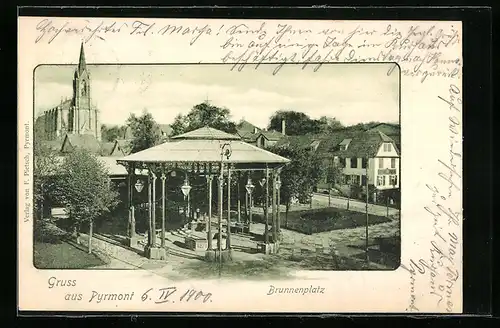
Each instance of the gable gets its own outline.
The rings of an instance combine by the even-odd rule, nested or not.
[[[368,129],[368,131],[379,131],[387,135],[399,135],[400,133],[400,126],[395,124],[381,123]]]
[[[377,152],[376,157],[399,157],[398,149],[393,141],[389,142],[385,142],[381,143],[379,147]],[[385,145],[390,145],[390,150],[388,150],[387,146],[383,146]]]
[[[72,145],[68,136],[69,135],[66,135],[62,144],[61,148],[61,152],[63,153],[67,153],[73,151],[74,149],[73,145]]]

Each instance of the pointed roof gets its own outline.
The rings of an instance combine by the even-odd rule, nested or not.
[[[162,163],[220,163],[221,159],[221,146],[226,143],[229,143],[231,148],[231,155],[229,159],[223,161],[227,163],[250,165],[257,164],[283,165],[291,161],[283,157],[240,140],[233,140],[229,141],[223,140],[183,139],[175,139],[142,151],[126,156],[118,161],[123,162]]]
[[[94,153],[100,153],[101,149],[101,145],[97,139],[94,135],[86,134],[76,135],[78,134],[66,134],[61,148],[61,152],[65,153],[70,152],[76,148],[82,148],[90,151]]]
[[[86,67],[86,63],[84,50],[83,41],[81,44],[80,55],[79,59],[78,70],[79,74],[81,74],[84,70],[85,72]]]
[[[172,139],[181,140],[179,139],[200,140],[241,140],[241,137],[221,131],[207,126],[182,134],[171,137]]]
[[[284,136],[282,133],[274,130],[271,130],[267,131],[261,131],[260,130],[259,135],[262,135],[267,139],[271,141],[276,141],[281,140]]]

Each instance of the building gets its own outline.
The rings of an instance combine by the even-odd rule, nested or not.
[[[81,135],[90,135],[98,141],[101,141],[101,132],[100,115],[99,111],[92,103],[92,99],[91,76],[86,63],[83,42],[80,51],[79,61],[73,77],[73,96],[69,99],[61,99],[61,103],[46,111],[42,115],[37,118],[36,123],[41,129],[46,140],[63,140],[66,134]]]
[[[395,189],[399,188],[400,165],[399,164],[400,158],[399,151],[394,140],[378,130],[376,131],[368,131],[360,133],[352,138],[346,138],[341,141],[336,151],[333,152],[334,158],[334,163],[340,163],[343,168],[344,177],[342,181],[346,184],[366,186],[368,178],[368,185],[372,185],[378,190]]]
[[[237,132],[237,135],[244,141],[251,144],[256,145],[257,138],[262,130],[262,129],[245,120],[246,119],[242,119],[238,124],[236,128]]]
[[[260,148],[266,148],[271,147],[277,144],[278,141],[282,139],[285,135],[283,133],[276,131],[272,130],[270,131],[260,131],[255,140],[255,145]]]
[[[318,153],[327,169],[340,165],[343,174],[335,185],[344,192],[352,186],[359,186],[361,190],[365,189],[368,181],[368,187],[380,191],[399,189],[400,177],[400,156],[399,149],[394,140],[378,130],[358,131],[346,129],[330,135],[318,135],[290,136],[282,137],[275,146],[282,147],[300,147]],[[331,187],[326,178],[317,185],[317,190],[326,190]]]
[[[396,145],[400,151],[401,149],[400,135],[401,133],[400,126],[399,124],[387,123],[379,123],[368,128],[367,131],[379,131],[383,133],[392,139],[396,144]]]

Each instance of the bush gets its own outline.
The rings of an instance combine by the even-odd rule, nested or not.
[[[281,226],[287,229],[310,235],[310,234],[328,231],[344,229],[354,228],[366,225],[366,214],[364,213],[335,208],[324,208],[320,209],[311,209],[299,211],[290,211],[286,220],[284,213],[281,213]],[[373,225],[391,221],[387,217],[369,214],[369,225]],[[253,214],[253,222],[265,223],[265,218],[261,215]],[[272,215],[269,215],[269,224],[272,224]]]

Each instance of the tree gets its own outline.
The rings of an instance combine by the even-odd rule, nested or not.
[[[38,218],[43,219],[45,199],[49,198],[52,194],[54,189],[54,182],[53,178],[57,173],[59,169],[60,161],[55,151],[48,147],[36,136],[34,140],[34,166],[33,171],[34,217],[36,223],[39,224]]]
[[[116,141],[117,139],[121,139],[124,137],[125,131],[127,127],[125,126],[113,126],[109,127],[105,125],[101,125],[101,136],[103,140],[103,141],[112,142]]]
[[[118,192],[112,188],[106,166],[95,155],[86,150],[81,149],[77,149],[66,157],[61,166],[61,173],[55,181],[55,193],[57,201],[65,208],[69,217],[77,243],[80,243],[80,231],[82,223],[89,223],[89,254],[92,250],[91,244],[94,220],[100,216],[111,211],[118,203]]]
[[[230,133],[236,133],[236,125],[230,118],[230,109],[218,107],[205,102],[200,104],[195,105],[187,115],[177,115],[174,122],[171,126],[173,135],[176,135],[207,126]]]
[[[142,150],[147,149],[156,145],[161,141],[161,134],[155,121],[152,115],[145,110],[141,116],[136,116],[132,113],[127,120],[127,124],[130,128],[132,132],[133,136],[132,140],[130,142],[130,146],[131,154]]]
[[[319,122],[321,126],[321,132],[326,134],[331,133],[344,127],[342,123],[334,117],[330,117],[322,116],[319,120]]]
[[[329,186],[328,195],[328,205],[331,206],[331,188],[338,184],[341,179],[343,175],[343,166],[341,162],[337,162],[331,162],[329,166],[327,168],[325,173],[326,175],[326,182],[327,182]]]
[[[312,119],[307,115],[301,112],[294,111],[290,110],[279,110],[271,117],[268,129],[272,130],[281,131],[282,129],[282,121],[285,120],[286,128],[285,134],[290,135],[303,135],[313,133],[313,134],[321,132],[321,122],[317,120]]]
[[[310,150],[296,146],[290,146],[286,147],[274,147],[269,150],[292,161],[282,169],[281,178],[280,199],[285,205],[285,228],[287,225],[288,214],[292,199],[296,198],[301,202],[305,202],[310,200],[312,195],[313,189],[324,175],[323,163],[318,154]]]

